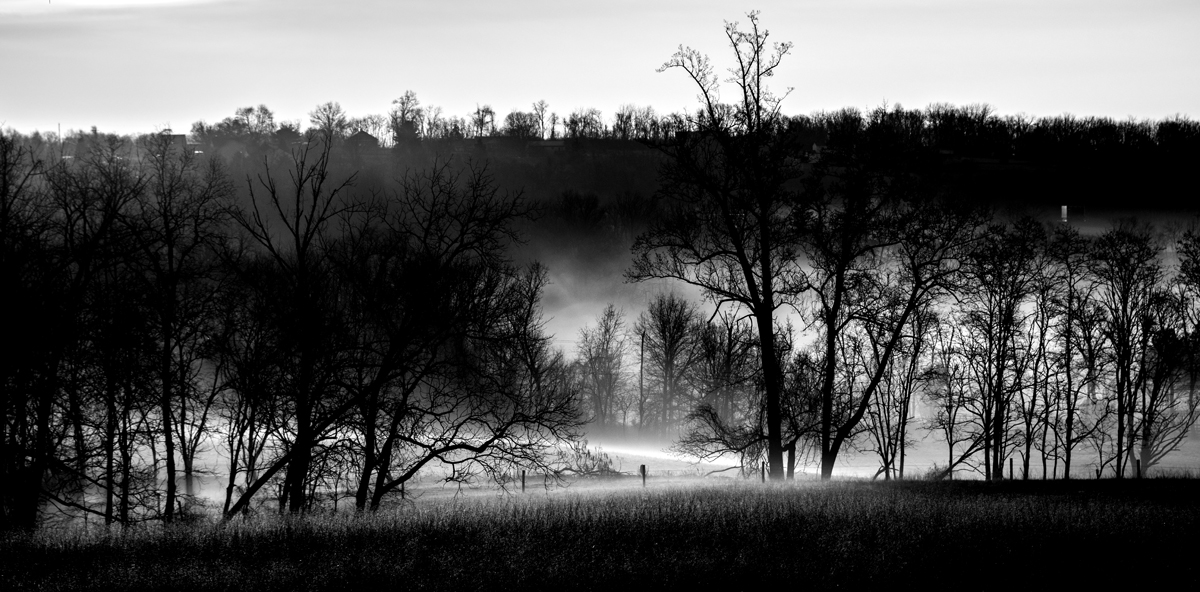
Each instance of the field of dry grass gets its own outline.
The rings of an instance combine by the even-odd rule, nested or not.
[[[422,499],[374,515],[330,514],[288,519],[262,515],[245,521],[119,531],[45,531],[31,537],[8,537],[0,543],[0,588],[55,590],[183,589],[296,590],[398,588],[414,590],[688,588],[717,585],[739,590],[760,584],[877,586],[911,582],[989,589],[1051,585],[1200,583],[1196,557],[1200,520],[1200,481],[1184,479],[1048,482],[799,482],[779,485],[737,480],[665,479],[644,489],[622,482],[582,482],[564,490]]]

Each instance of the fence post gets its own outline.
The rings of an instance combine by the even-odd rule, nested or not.
[[[646,464],[641,464],[639,471],[641,475],[643,487],[646,488],[646,479],[647,473]]]
[[[760,474],[761,482],[765,484],[766,465],[765,461],[760,464]]]
[[[1013,461],[1014,459],[1010,457],[1009,462],[1009,478],[1011,481],[1014,477],[1013,465]]]
[[[1139,479],[1143,478],[1142,477],[1141,464],[1140,459],[1135,459],[1136,467],[1136,477]]]
[[[526,489],[526,471],[523,469],[521,472],[521,491],[524,493]]]

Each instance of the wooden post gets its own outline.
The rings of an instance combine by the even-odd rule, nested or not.
[[[760,464],[760,475],[762,483],[765,483],[766,465],[765,461]]]
[[[647,473],[646,464],[641,464],[639,471],[641,475],[643,485],[644,489],[646,486],[646,479]]]
[[[524,493],[526,489],[526,471],[522,469],[521,474],[521,491]]]
[[[1011,481],[1014,477],[1014,472],[1013,467],[1014,463],[1014,459],[1010,457],[1009,462],[1009,478]]]
[[[1136,473],[1136,477],[1139,479],[1143,478],[1142,477],[1141,464],[1140,459],[1135,459]]]
[[[788,454],[787,459],[787,480],[794,480],[795,452],[796,442],[794,440],[787,449]]]

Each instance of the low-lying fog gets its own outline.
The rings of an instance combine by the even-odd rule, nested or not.
[[[630,477],[637,477],[640,465],[647,465],[649,484],[677,486],[702,483],[712,479],[760,479],[756,472],[744,478],[736,468],[736,459],[722,459],[712,462],[703,462],[671,452],[666,444],[647,444],[615,436],[588,437],[589,449],[609,455],[615,469]],[[432,465],[406,487],[417,499],[428,496],[431,500],[447,495],[520,493],[519,481],[507,483],[505,490],[493,482],[482,481],[469,485],[446,484],[441,481],[443,468]],[[909,448],[906,455],[905,472],[906,479],[920,479],[936,464],[945,466],[946,447],[941,439],[928,435]],[[198,479],[197,495],[206,500],[206,505],[219,508],[224,501],[226,478],[219,476],[228,470],[223,460],[211,456],[197,461],[204,474]],[[1200,474],[1200,438],[1194,435],[1183,442],[1180,450],[1170,454],[1153,470],[1152,474]],[[875,476],[879,465],[877,457],[871,452],[850,452],[840,455],[833,477],[869,479]],[[1072,478],[1094,479],[1095,456],[1082,446],[1074,454]],[[558,486],[548,485],[541,474],[527,474],[527,492],[570,491],[570,480]],[[814,480],[819,478],[819,462],[798,457],[796,471],[797,480]],[[637,478],[610,481],[605,487],[641,487]],[[969,469],[955,471],[954,479],[981,479],[982,475]],[[1041,479],[1041,463],[1036,457],[1030,467],[1030,479]],[[353,505],[353,493],[338,504],[344,509]],[[1021,478],[1021,463],[1018,457],[1014,462],[1017,480]],[[181,476],[178,490],[183,491],[183,481]],[[918,429],[913,436],[918,438],[923,434]]]
[[[633,235],[617,238],[611,237],[607,240],[560,240],[532,241],[520,249],[517,256],[523,260],[537,260],[547,267],[550,281],[543,294],[542,306],[547,334],[553,334],[556,346],[563,349],[568,358],[574,357],[580,329],[595,323],[597,317],[610,302],[623,312],[627,325],[631,326],[653,295],[671,291],[699,304],[704,298],[698,288],[677,282],[660,280],[638,283],[627,283],[623,275],[630,265]],[[1068,222],[1086,236],[1096,236],[1108,229],[1115,219],[1133,217],[1153,224],[1166,240],[1165,256],[1168,266],[1177,263],[1171,239],[1196,221],[1196,213],[1188,211],[1137,210],[1125,211],[1074,206],[1068,206]],[[1061,221],[1061,207],[1046,207],[1025,211],[1044,222]],[[701,307],[707,314],[712,312],[712,304],[704,302]],[[1022,212],[1006,212],[1015,215]]]

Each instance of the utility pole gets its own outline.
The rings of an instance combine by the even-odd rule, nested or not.
[[[639,412],[645,411],[641,404],[644,400],[644,352],[645,338],[646,334],[644,328],[642,329],[640,343],[639,366]],[[640,412],[639,417],[639,435],[641,431],[640,429],[644,424],[644,417]]]

